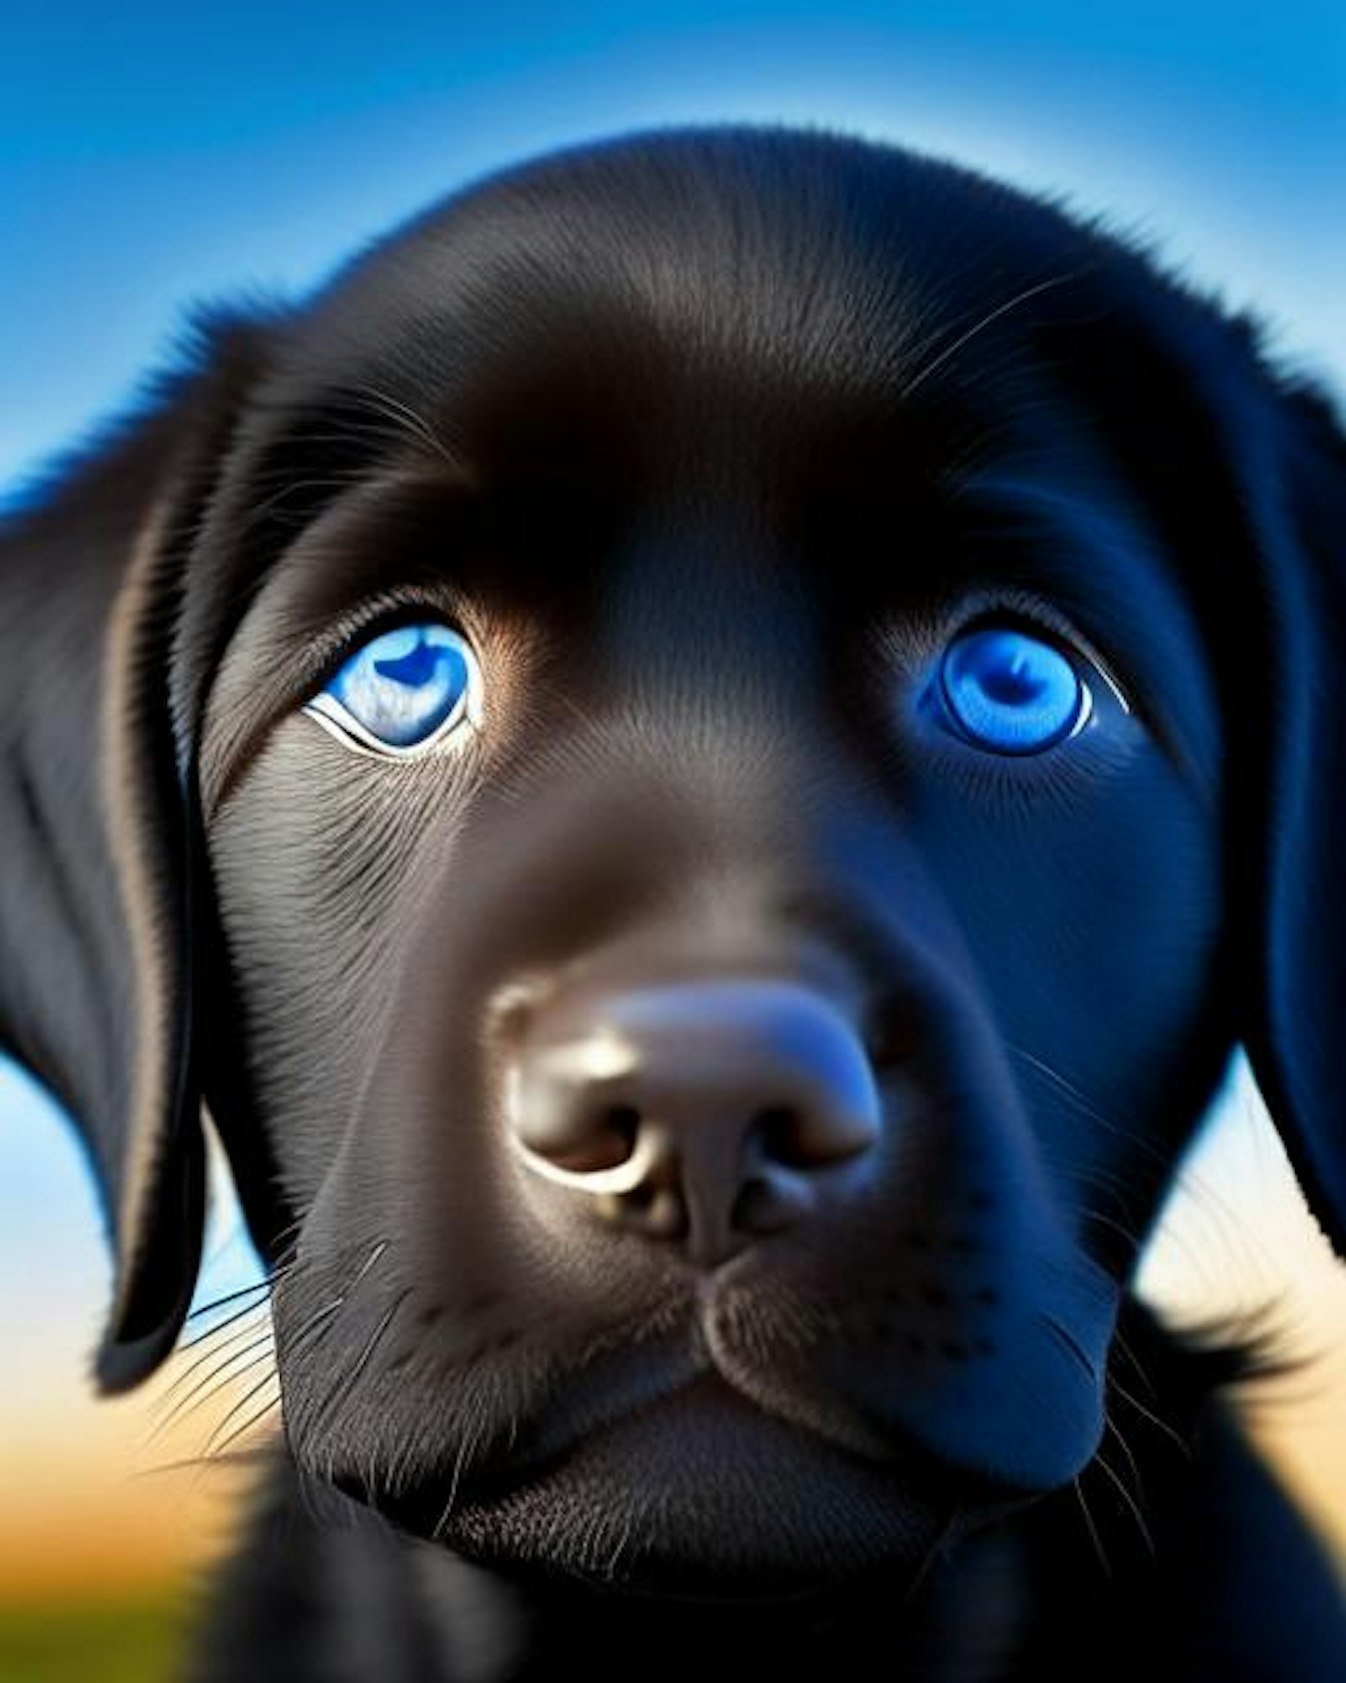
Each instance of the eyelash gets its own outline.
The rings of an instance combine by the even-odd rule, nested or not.
[[[956,623],[944,633],[941,649],[957,637],[987,623],[1008,624],[1032,634],[1055,648],[1075,666],[1084,668],[1086,674],[1096,677],[1128,716],[1135,711],[1129,695],[1129,687],[1117,676],[1110,661],[1053,605],[1020,588],[1004,587],[965,599],[956,616]]]
[[[877,641],[889,683],[893,668],[929,679],[944,651],[959,637],[987,625],[1007,625],[1030,634],[1057,650],[1088,678],[1097,680],[1090,688],[1105,690],[1127,716],[1138,712],[1131,698],[1130,685],[1119,678],[1112,662],[1053,605],[1021,587],[1003,586],[971,592],[954,605],[940,608],[903,625],[890,621],[879,629]]]
[[[426,616],[437,618],[475,647],[477,641],[456,610],[444,600],[424,591],[392,589],[362,603],[359,607],[334,619],[308,648],[302,677],[298,682],[298,705],[302,706],[325,688],[354,649],[375,637]]]

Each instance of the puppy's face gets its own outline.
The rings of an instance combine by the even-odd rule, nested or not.
[[[1101,1441],[1113,1320],[1172,1163],[1217,1082],[1233,1035],[1219,981],[1224,919],[1220,717],[1187,546],[1220,540],[1220,514],[1193,510],[1209,474],[1167,362],[1126,300],[1139,265],[1091,235],[956,173],[833,143],[697,143],[563,159],[456,204],[361,261],[289,329],[272,376],[250,398],[194,559],[181,642],[204,712],[199,779],[230,1019],[217,1061],[240,1060],[216,1104],[230,1145],[264,1157],[295,1232],[274,1300],[287,1433],[302,1465],[468,1553],[654,1588],[769,1592],[923,1558],[948,1528],[1075,1478]]]

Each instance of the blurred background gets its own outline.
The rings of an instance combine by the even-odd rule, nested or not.
[[[144,371],[171,359],[187,305],[203,299],[305,291],[355,247],[471,177],[545,147],[639,126],[718,119],[807,122],[912,143],[1055,195],[1145,239],[1186,276],[1266,318],[1279,356],[1345,390],[1346,10],[1335,0],[1283,0],[1278,6],[1134,0],[1124,8],[1061,2],[650,0],[639,6],[530,0],[437,6],[407,0],[104,5],[14,0],[0,22],[0,500],[20,497],[25,477],[97,420],[133,402]],[[259,1276],[220,1170],[199,1306],[188,1337],[220,1329],[133,1398],[97,1404],[85,1376],[110,1280],[100,1218],[81,1152],[51,1101],[20,1072],[0,1061],[0,1674],[7,1683],[168,1678],[201,1573],[227,1544],[244,1475],[227,1457],[275,1426],[263,1302],[240,1292]],[[1237,1059],[1142,1276],[1146,1292],[1180,1316],[1268,1306],[1305,1367],[1248,1399],[1251,1422],[1346,1561],[1346,1277],[1307,1218],[1245,1065]]]

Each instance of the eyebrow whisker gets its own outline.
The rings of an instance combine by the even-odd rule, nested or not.
[[[934,373],[974,338],[1009,312],[1035,297],[1066,284],[1087,272],[1087,266],[1081,266],[1035,283],[1023,289],[989,311],[935,355],[903,386],[899,394],[900,398],[907,398]]]

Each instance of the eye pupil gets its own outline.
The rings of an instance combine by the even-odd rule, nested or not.
[[[1047,686],[1046,682],[1030,670],[1027,660],[1020,654],[1016,654],[1011,663],[1001,668],[992,667],[980,673],[980,681],[985,692],[992,700],[1010,706],[1022,705],[1033,702],[1042,696]]]
[[[939,672],[944,703],[960,733],[980,747],[1003,754],[1040,752],[1072,734],[1089,703],[1089,693],[1069,659],[1056,647],[1021,630],[1004,626],[976,628],[957,637],[945,651]]]
[[[422,746],[450,725],[467,705],[474,668],[469,647],[457,632],[438,622],[429,621],[396,627],[375,636],[354,650],[324,688],[306,707],[306,711],[343,738],[383,752],[403,753]]]
[[[419,687],[427,683],[433,678],[443,659],[442,651],[424,643],[420,643],[407,654],[394,656],[387,659],[374,659],[372,663],[377,674],[404,686]]]

